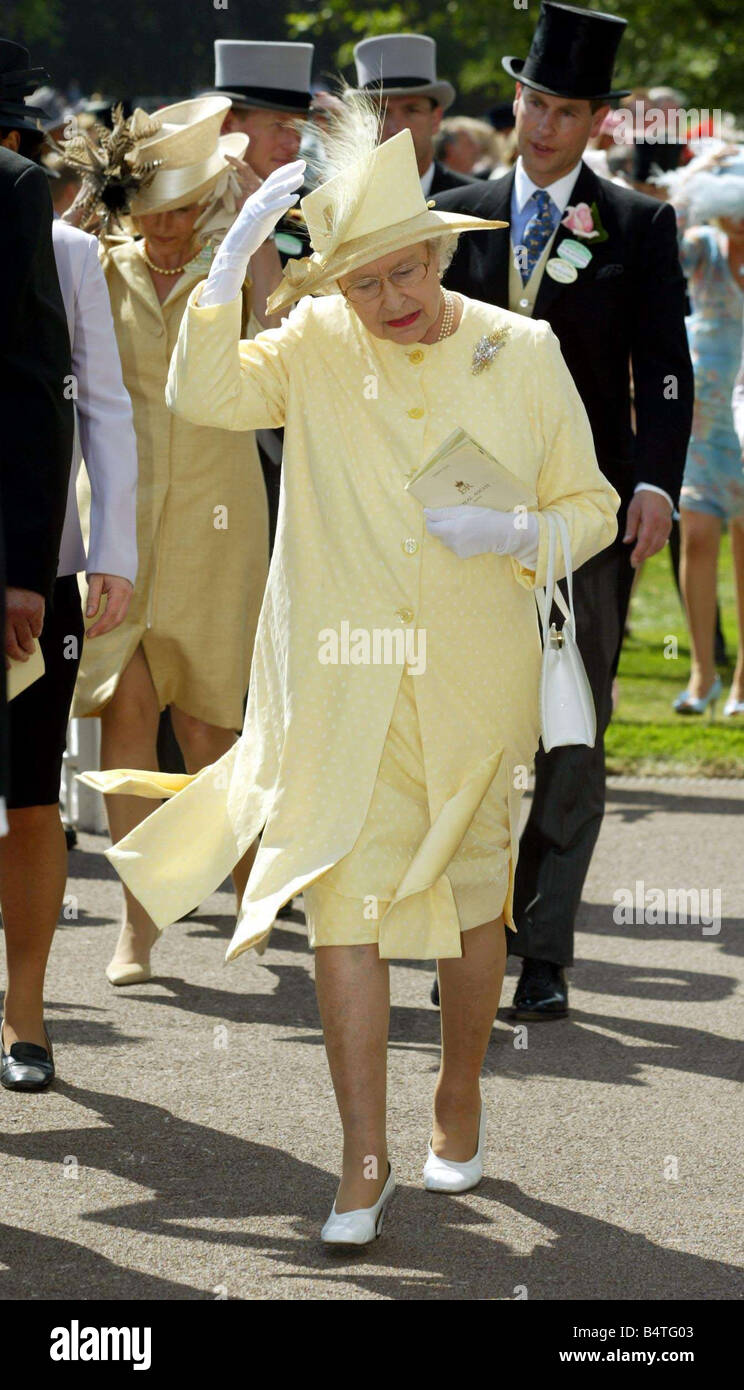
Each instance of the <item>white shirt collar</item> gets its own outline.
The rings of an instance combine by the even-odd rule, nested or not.
[[[568,173],[545,189],[561,213],[565,211],[581,168],[581,160],[577,165]],[[526,204],[538,187],[532,180],[525,170],[521,155],[516,162],[514,187],[519,212],[521,212]]]
[[[429,194],[434,177],[435,167],[434,160],[430,165],[423,175],[420,176],[420,180],[422,191],[425,197]]]

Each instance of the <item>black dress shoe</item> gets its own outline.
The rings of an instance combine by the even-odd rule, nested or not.
[[[46,1088],[54,1078],[55,1072],[51,1043],[45,1029],[47,1049],[35,1044],[23,1042],[17,1042],[11,1045],[10,1051],[6,1053],[0,1027],[0,1084],[7,1089],[25,1091],[37,1091]]]
[[[438,1008],[440,1005],[440,999],[438,975],[435,975],[434,980],[431,987],[430,996],[432,1004]]]
[[[566,1017],[568,1013],[568,988],[563,967],[548,961],[524,958],[522,972],[515,992],[511,1017],[519,1021],[531,1021]]]

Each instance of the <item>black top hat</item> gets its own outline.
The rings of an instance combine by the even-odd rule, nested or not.
[[[504,57],[501,65],[511,76],[527,86],[552,95],[589,100],[607,100],[629,95],[629,90],[611,91],[615,56],[627,22],[620,18],[548,0],[543,0],[540,15],[527,58]]]
[[[11,129],[39,131],[39,121],[46,118],[46,113],[40,108],[28,104],[23,100],[27,94],[34,91],[41,83],[49,80],[49,74],[41,67],[29,68],[30,54],[26,48],[10,40],[0,38],[0,126]]]

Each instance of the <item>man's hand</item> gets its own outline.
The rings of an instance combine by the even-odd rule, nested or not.
[[[226,154],[227,159],[232,166],[240,183],[241,191],[237,200],[237,210],[240,210],[249,196],[260,188],[262,181],[245,159],[240,159]]]
[[[9,665],[8,658],[26,661],[33,653],[36,639],[41,635],[45,610],[45,600],[40,594],[24,589],[9,587],[6,592],[6,620],[5,641],[6,669]]]
[[[660,494],[647,489],[640,489],[633,497],[628,509],[625,535],[623,539],[625,543],[636,542],[630,557],[631,565],[636,569],[645,560],[659,551],[666,543],[671,532],[672,514],[668,500]]]
[[[119,576],[92,572],[88,577],[88,597],[86,607],[86,617],[92,617],[99,611],[103,593],[107,596],[107,606],[102,617],[85,632],[88,639],[100,636],[116,628],[125,618],[134,588],[129,580]]]

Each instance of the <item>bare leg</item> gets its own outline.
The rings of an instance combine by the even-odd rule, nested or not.
[[[187,771],[192,774],[219,760],[237,740],[233,730],[209,724],[185,713],[172,705],[171,716],[174,732],[182,752]],[[238,911],[256,854],[258,841],[256,841],[245,853],[233,871],[233,882],[235,887]]]
[[[500,999],[506,963],[506,945],[504,921],[500,918],[462,933],[463,956],[438,960],[440,994],[442,1049],[441,1065],[435,1089],[432,1147],[437,1156],[464,1163],[474,1157],[477,1149],[480,1106],[480,1075]]]
[[[692,660],[689,688],[692,698],[700,698],[706,695],[715,677],[714,654],[718,557],[721,531],[721,522],[712,515],[687,509],[681,506],[681,546],[680,583],[686,609],[691,640]]]
[[[43,1025],[43,996],[45,971],[52,940],[62,907],[67,874],[67,849],[57,803],[50,805],[8,810],[9,834],[0,839],[0,896],[6,945],[8,980],[5,996],[3,1041],[7,1050],[15,1041],[25,1041],[46,1047]]]
[[[732,697],[739,702],[744,701],[744,518],[730,522],[730,532],[736,589],[738,628],[738,646],[737,661],[732,681],[731,692]]]
[[[101,769],[127,768],[157,770],[157,734],[160,714],[157,696],[142,648],[138,647],[121,676],[115,694],[101,714]],[[152,946],[157,938],[158,932],[150,917],[128,889],[124,887],[124,917],[118,942],[110,968],[131,963],[148,964]],[[149,816],[162,803],[137,796],[109,795],[105,799],[111,842],[116,843]]]
[[[378,1199],[387,1177],[386,1100],[387,1044],[389,1021],[389,973],[387,961],[380,960],[377,945],[318,947],[315,952],[316,987],[327,1055],[344,1134],[342,1175],[336,1199],[337,1213],[372,1206]]]

